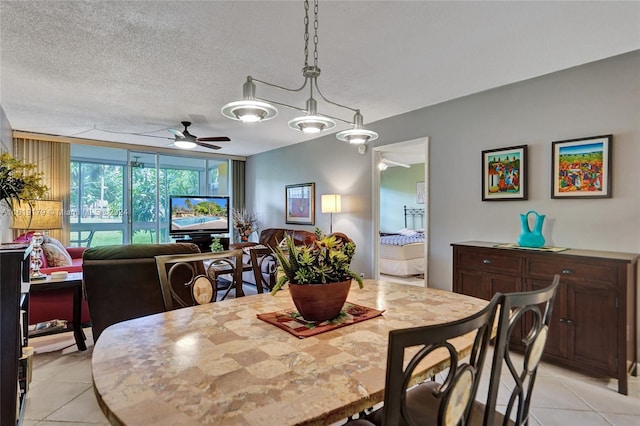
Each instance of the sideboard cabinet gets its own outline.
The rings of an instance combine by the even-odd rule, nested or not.
[[[498,243],[471,241],[453,244],[453,291],[489,300],[497,292],[528,291],[548,287],[557,273],[561,278],[554,304],[548,341],[545,351],[545,359],[589,372],[597,372],[618,379],[618,392],[628,395],[628,374],[637,374],[637,265],[640,255],[636,254],[571,249],[559,252],[548,252],[500,247]]]

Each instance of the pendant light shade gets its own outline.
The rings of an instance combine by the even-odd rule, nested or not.
[[[255,100],[255,85],[252,78],[249,76],[243,86],[243,100],[239,101],[231,102],[223,106],[222,110],[222,114],[229,118],[247,123],[259,122],[273,118],[278,114],[278,110],[272,105],[266,102]]]

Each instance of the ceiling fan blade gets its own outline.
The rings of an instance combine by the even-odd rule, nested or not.
[[[220,136],[222,137],[203,137],[197,138],[197,141],[206,142],[229,142],[230,140],[230,138]]]
[[[171,128],[167,129],[177,138],[184,139],[185,137],[185,136],[181,131]]]
[[[174,138],[173,138],[162,136],[155,135],[141,134],[140,134],[137,133],[132,135],[139,136],[150,137],[163,139],[174,140]]]
[[[222,148],[222,147],[215,145],[201,142],[200,140],[196,140],[195,143],[199,146],[215,150],[218,150]]]

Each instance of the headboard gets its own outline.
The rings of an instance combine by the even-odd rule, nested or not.
[[[424,228],[424,222],[425,208],[408,208],[405,204],[404,209],[404,216],[405,228],[418,229]]]

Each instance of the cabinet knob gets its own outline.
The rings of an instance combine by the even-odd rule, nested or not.
[[[567,324],[569,325],[573,324],[573,321],[571,320],[566,320]]]
[[[569,275],[573,274],[573,271],[569,269],[564,269],[560,272],[565,275]]]
[[[561,319],[560,317],[559,322],[563,323],[567,321],[566,319],[562,318]]]
[[[490,259],[484,259],[483,262],[483,264],[490,264],[492,263]]]

